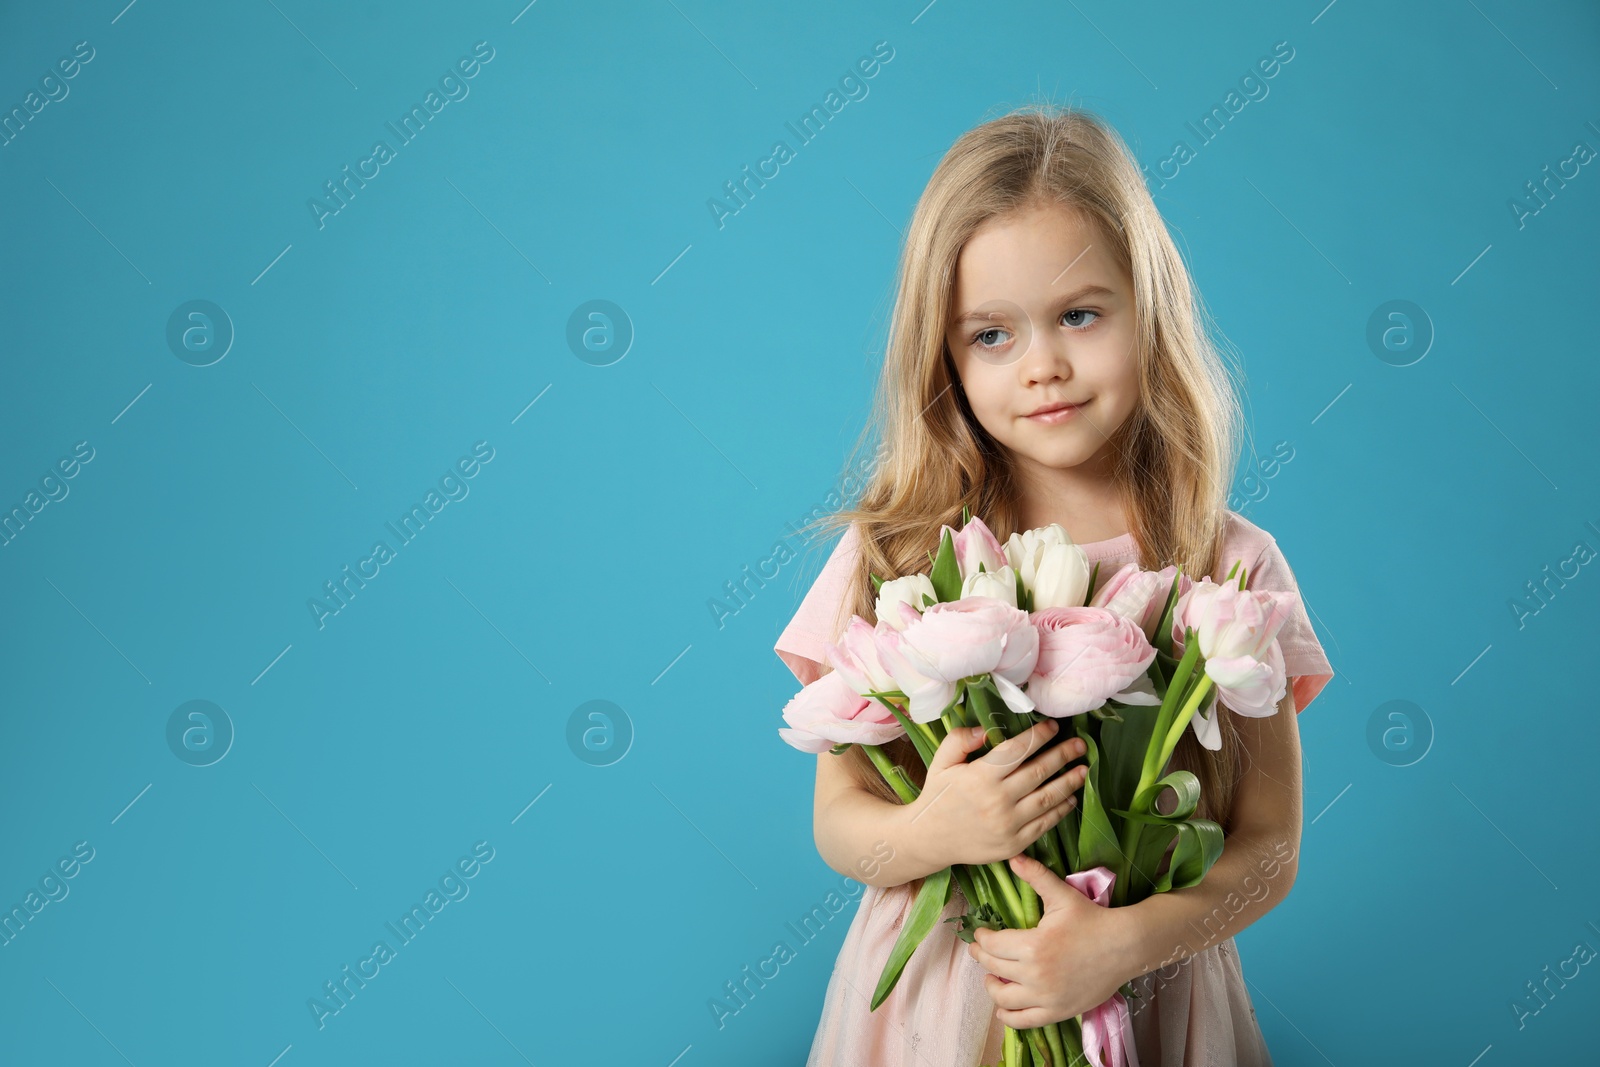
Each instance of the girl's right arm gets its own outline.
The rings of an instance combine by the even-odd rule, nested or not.
[[[1052,720],[1029,729],[969,763],[966,757],[983,744],[983,732],[976,728],[951,731],[936,751],[921,795],[910,805],[886,801],[869,791],[841,758],[825,751],[819,754],[814,816],[814,836],[819,853],[833,870],[867,884],[889,889],[958,863],[990,863],[1017,855],[1069,812],[1088,769],[1082,766],[1057,777],[1057,771],[1082,753],[1082,742],[1075,738],[1042,748],[1058,727]]]

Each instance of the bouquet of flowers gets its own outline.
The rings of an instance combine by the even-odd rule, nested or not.
[[[1298,594],[1245,591],[1246,577],[1236,562],[1222,583],[1191,579],[1174,565],[1153,573],[1128,564],[1097,585],[1098,570],[1056,524],[999,540],[964,508],[962,531],[944,527],[929,572],[884,580],[875,575],[877,625],[855,616],[826,654],[833,670],[805,687],[785,706],[780,737],[803,752],[839,754],[858,744],[905,804],[917,799],[917,787],[881,746],[906,735],[926,766],[949,730],[982,725],[987,739],[972,759],[1049,717],[1068,721],[1085,744],[1089,771],[1076,806],[1025,851],[1101,906],[1126,906],[1156,893],[1197,885],[1223,852],[1223,831],[1215,821],[1196,818],[1201,786],[1192,771],[1167,769],[1183,730],[1193,728],[1204,748],[1219,749],[1218,698],[1238,715],[1274,714],[1285,690],[1285,668],[1277,639]],[[970,942],[975,928],[1032,928],[1042,918],[1038,895],[1003,862],[949,867],[926,877],[874,991],[872,1010],[884,1001],[959,883],[970,909],[958,919],[958,936]],[[1137,1067],[1126,997],[1136,995],[1128,982],[1108,1000],[1080,1017],[1023,1031],[1006,1028],[1004,1067]],[[1163,810],[1156,803],[1170,792],[1176,799]]]

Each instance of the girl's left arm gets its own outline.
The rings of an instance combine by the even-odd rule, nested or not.
[[[1239,716],[1243,767],[1222,855],[1197,886],[1155,894],[1135,904],[1110,910],[1107,915],[1118,919],[1123,978],[1130,979],[1178,962],[1228,938],[1263,916],[1286,897],[1297,874],[1303,812],[1300,746],[1292,683],[1275,714],[1258,718]]]

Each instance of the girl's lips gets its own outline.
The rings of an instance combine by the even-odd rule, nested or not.
[[[1070,406],[1042,413],[1025,416],[1031,421],[1048,425],[1054,425],[1064,423],[1075,417],[1079,411],[1081,406]]]

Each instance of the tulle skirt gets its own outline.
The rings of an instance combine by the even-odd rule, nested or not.
[[[914,898],[906,885],[887,889],[868,885],[865,889],[831,975],[806,1067],[976,1067],[1001,1061],[1004,1031],[983,983],[985,972],[956,935],[956,923],[942,921],[962,915],[968,906],[958,886],[935,926],[909,961],[895,989],[876,1011],[869,1011],[872,994]],[[1232,937],[1198,954],[1132,981],[1140,996],[1129,1003],[1139,1067],[1271,1067],[1272,1062],[1258,1025]]]

